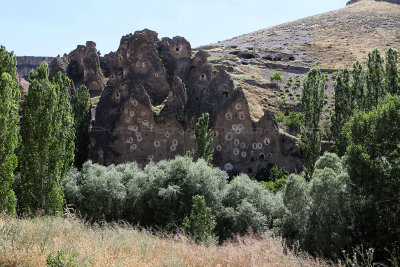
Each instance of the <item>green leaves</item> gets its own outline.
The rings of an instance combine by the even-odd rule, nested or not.
[[[304,116],[303,125],[301,129],[301,146],[303,158],[303,166],[307,177],[309,180],[314,169],[314,165],[320,154],[321,148],[321,129],[320,124],[324,100],[324,93],[327,86],[325,78],[318,67],[313,67],[309,72],[304,81],[303,86],[303,94],[301,100],[301,104],[302,112]]]
[[[208,113],[204,113],[198,120],[197,125],[196,123],[195,135],[194,139],[195,145],[194,160],[199,160],[197,159],[203,158],[206,162],[211,163],[212,159],[212,154],[210,153],[210,149],[213,142],[213,137],[212,139],[211,131],[209,128],[209,115]]]
[[[74,120],[75,136],[76,134],[75,143],[75,166],[80,169],[83,163],[88,159],[90,138],[89,133],[89,129],[91,117],[91,110],[92,106],[90,101],[90,97],[89,90],[83,85],[77,89],[75,94],[72,98],[72,105]]]
[[[182,224],[185,230],[192,235],[197,243],[201,243],[203,242],[207,244],[213,241],[213,232],[216,225],[215,218],[212,214],[210,208],[206,206],[204,196],[195,195],[192,199],[192,207],[189,219],[187,216],[184,220]]]
[[[67,76],[59,73],[54,77],[52,81],[49,81],[48,76],[49,71],[46,63],[42,63],[38,68],[37,73],[31,72],[29,79],[31,83],[23,105],[23,115],[21,121],[21,146],[19,150],[20,167],[22,184],[21,183],[22,196],[21,201],[24,211],[28,213],[42,210],[48,214],[54,214],[61,211],[64,199],[60,181],[69,169],[73,161],[74,141],[73,118],[72,120],[69,91],[71,83]]]
[[[0,212],[15,213],[16,199],[12,186],[14,181],[14,171],[17,166],[17,157],[14,152],[18,145],[19,121],[19,116],[18,112],[19,108],[20,94],[19,87],[15,79],[15,68],[16,61],[12,54],[7,52],[4,47],[1,47],[0,52]]]

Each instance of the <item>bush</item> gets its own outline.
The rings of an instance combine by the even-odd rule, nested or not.
[[[294,112],[290,112],[288,116],[286,117],[285,122],[284,124],[288,127],[290,131],[299,131],[303,121],[303,114],[301,113]]]
[[[282,76],[281,72],[277,71],[270,76],[271,81],[282,81],[283,79],[283,74]]]
[[[336,154],[326,153],[315,163],[315,169],[310,182],[307,182],[303,177],[296,175],[290,175],[286,185],[283,197],[284,204],[286,208],[286,212],[283,218],[282,232],[290,244],[297,240],[303,249],[333,258],[337,258],[341,256],[342,250],[349,249],[352,244],[352,233],[354,217],[352,216],[350,204],[350,195],[348,189],[349,177],[341,159]]]
[[[262,185],[243,174],[233,179],[231,183],[227,183],[228,177],[226,172],[210,166],[202,158],[195,162],[189,157],[177,157],[172,160],[165,160],[157,163],[151,162],[142,171],[135,162],[106,167],[88,162],[84,164],[81,173],[75,170],[70,172],[63,182],[65,194],[68,203],[75,204],[76,208],[85,216],[95,221],[105,220],[110,221],[124,220],[147,227],[153,227],[163,230],[172,231],[181,226],[185,217],[189,217],[194,206],[200,204],[193,202],[195,196],[200,195],[204,198],[205,205],[210,209],[210,215],[214,216],[217,224],[215,230],[221,241],[239,234],[246,234],[250,228],[255,232],[262,232],[272,228],[275,219],[282,217],[283,211],[282,196],[271,193]],[[184,224],[194,226],[186,220]]]
[[[270,191],[274,193],[278,193],[277,192],[282,190],[284,187],[287,181],[287,176],[288,178],[289,174],[284,168],[279,168],[275,165],[274,165],[269,172],[268,178],[266,179],[262,179],[261,183]]]
[[[217,168],[210,167],[204,160],[200,159],[196,162],[192,162],[192,159],[187,157],[177,157],[176,159],[168,161],[162,161],[148,164],[143,171],[145,177],[132,179],[127,185],[128,194],[127,205],[127,211],[130,216],[130,220],[136,220],[141,224],[147,226],[158,226],[171,230],[180,225],[185,217],[189,215],[192,204],[192,197],[196,195],[200,195],[204,196],[206,203],[214,212],[220,208],[222,197],[222,192],[227,182],[228,177],[227,173]]]
[[[223,203],[223,210],[217,218],[217,231],[220,238],[224,239],[233,237],[234,234],[245,235],[250,228],[254,232],[262,232],[272,228],[274,219],[281,217],[279,216],[283,211],[283,204],[281,198],[268,191],[263,185],[250,179],[247,175],[243,174],[234,178],[230,184],[228,184],[224,194]]]

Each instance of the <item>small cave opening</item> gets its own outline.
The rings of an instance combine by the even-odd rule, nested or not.
[[[247,173],[252,173],[253,172],[252,168],[248,168]]]
[[[265,156],[262,152],[259,156],[260,159],[265,159]]]
[[[226,97],[224,98],[228,98],[229,94],[229,92],[225,91],[224,90],[223,95]]]
[[[175,49],[178,53],[180,49],[179,48],[179,47],[176,47]]]

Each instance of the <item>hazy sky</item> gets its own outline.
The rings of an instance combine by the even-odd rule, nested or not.
[[[346,0],[330,0],[326,1],[316,0],[182,0],[116,0],[112,1],[72,0],[0,0],[0,44],[19,55],[44,56],[54,56],[70,52],[79,44],[84,44],[88,40],[95,41],[102,54],[117,50],[121,36],[139,30],[146,28],[157,31],[160,37],[184,36],[194,47],[228,39],[249,32],[305,17],[345,7]]]

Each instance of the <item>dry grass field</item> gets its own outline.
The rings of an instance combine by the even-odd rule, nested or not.
[[[182,235],[168,236],[159,234],[155,235],[124,224],[111,224],[104,226],[89,225],[71,216],[62,218],[40,217],[32,219],[20,219],[1,216],[0,221],[0,266],[45,266],[48,255],[56,256],[59,251],[64,253],[61,259],[73,266],[233,266],[329,266],[328,262],[312,258],[302,253],[296,253],[283,247],[281,239],[264,236],[256,238],[250,236],[241,238],[236,242],[228,242],[221,246],[211,245],[213,246],[197,245]]]

